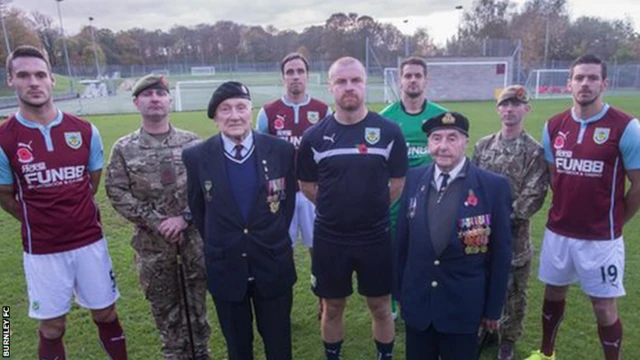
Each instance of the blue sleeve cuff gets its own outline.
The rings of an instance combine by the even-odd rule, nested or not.
[[[92,124],[92,131],[89,162],[88,168],[89,172],[97,171],[102,169],[104,165],[104,151],[101,136],[98,129]]]
[[[623,133],[619,144],[619,148],[622,154],[625,169],[630,170],[635,170],[640,169],[640,123],[637,119],[633,119],[627,126]]]
[[[14,183],[11,167],[8,159],[5,153],[0,146],[0,185],[10,185]]]
[[[554,159],[553,154],[551,149],[550,138],[548,132],[547,123],[545,123],[543,128],[542,139],[542,143],[544,150],[545,160],[549,163],[554,163]]]
[[[261,108],[257,116],[256,123],[256,130],[262,133],[268,133],[269,130],[268,125],[268,119],[265,111],[263,106],[263,108]]]

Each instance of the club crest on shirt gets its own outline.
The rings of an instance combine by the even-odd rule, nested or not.
[[[307,112],[307,120],[312,124],[316,124],[319,120],[319,112],[315,111],[311,111]]]
[[[606,142],[609,138],[610,133],[610,129],[608,128],[603,128],[597,127],[594,132],[593,139],[593,140],[596,144],[600,145]]]
[[[374,145],[379,142],[380,138],[380,128],[372,128],[366,127],[365,130],[365,141],[371,145]]]
[[[64,134],[67,145],[71,148],[75,150],[79,149],[82,145],[82,138],[80,132],[65,132]]]

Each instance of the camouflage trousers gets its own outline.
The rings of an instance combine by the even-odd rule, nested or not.
[[[524,321],[527,312],[528,292],[528,286],[531,270],[531,259],[522,265],[516,267],[512,266],[510,273],[506,300],[502,319],[502,323],[500,327],[500,336],[503,341],[515,342],[520,339],[523,333]]]
[[[139,278],[142,291],[151,305],[151,309],[162,343],[162,354],[165,360],[191,360],[191,354],[186,316],[177,261],[177,245],[168,243],[163,239],[138,230],[134,237],[133,244],[136,251],[136,265],[139,271]],[[206,274],[202,241],[194,232],[189,242],[181,244],[181,250],[186,281],[186,289],[190,320],[197,360],[209,360],[208,343],[211,331],[206,314]]]

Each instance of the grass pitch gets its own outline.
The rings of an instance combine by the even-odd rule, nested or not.
[[[121,295],[117,306],[126,333],[130,359],[136,360],[161,359],[159,338],[147,303],[139,289],[130,241],[133,227],[111,209],[102,185],[97,196]],[[37,322],[27,317],[28,305],[21,257],[22,249],[19,234],[19,224],[5,213],[0,212],[0,306],[10,306],[11,342],[11,359],[34,359],[37,353]],[[299,280],[295,286],[292,325],[294,359],[315,360],[324,359],[316,311],[317,300],[310,291],[309,278],[309,258],[306,250],[298,245],[295,254]],[[575,285],[570,292],[565,319],[559,330],[557,353],[560,359],[603,359],[589,300]],[[628,295],[619,301],[619,310],[625,329],[623,345],[625,359],[640,359],[640,333],[633,330],[640,326],[640,316],[636,310],[640,305],[640,274],[637,270],[640,266],[640,221],[638,216],[625,226],[626,260],[625,284]],[[370,318],[363,299],[357,295],[350,297],[346,315],[346,335],[342,356],[346,360],[374,359],[375,354],[370,329]],[[106,359],[97,340],[97,332],[87,311],[74,305],[68,319],[65,340],[69,359]],[[517,358],[521,360],[540,345],[540,312],[543,286],[537,279],[538,257],[536,253],[530,285],[530,302],[524,337],[517,345]],[[466,114],[471,122],[469,155],[473,145],[480,137],[496,131],[501,127],[492,102],[443,104],[451,109]],[[106,157],[112,145],[119,137],[139,128],[139,115],[89,116],[102,133]],[[540,139],[542,125],[547,118],[569,106],[569,100],[549,100],[532,102],[533,110],[527,119],[526,127],[533,136]],[[194,131],[206,138],[216,132],[212,123],[203,112],[173,113],[171,117],[175,126]],[[209,343],[213,359],[226,359],[226,351],[212,302],[209,298],[209,317],[214,331]],[[532,236],[536,249],[540,247],[549,202],[532,220]],[[615,97],[608,99],[611,104],[636,115],[640,114],[640,102],[638,97]],[[395,358],[404,360],[404,325],[398,319]],[[264,359],[261,342],[256,332],[255,352],[257,360]],[[495,358],[496,348],[489,348],[482,358],[486,360]],[[380,110],[383,104],[371,105],[372,110]]]

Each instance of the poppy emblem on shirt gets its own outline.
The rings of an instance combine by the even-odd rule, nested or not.
[[[566,136],[563,136],[565,135],[561,133],[555,138],[554,143],[554,148],[557,149],[562,149],[565,145],[565,140]]]
[[[34,158],[32,153],[29,149],[25,147],[22,147],[17,150],[17,154],[18,160],[20,163],[25,164],[33,162]]]
[[[368,152],[368,147],[364,144],[358,144],[357,147],[358,152],[361,154],[367,154]]]
[[[371,145],[374,145],[379,142],[380,138],[380,128],[371,128],[367,127],[366,129],[365,127],[365,141]]]
[[[319,112],[315,111],[311,111],[307,112],[307,120],[312,124],[316,124],[319,120]]]
[[[75,150],[79,149],[82,145],[82,138],[80,132],[65,132],[64,134],[67,145],[71,148]]]
[[[603,128],[597,127],[594,132],[593,139],[594,142],[599,145],[604,144],[609,138],[610,133],[610,129],[608,128]]]
[[[285,121],[286,115],[276,115],[276,118],[274,122],[274,128],[277,130],[281,130],[283,129],[285,125]]]

